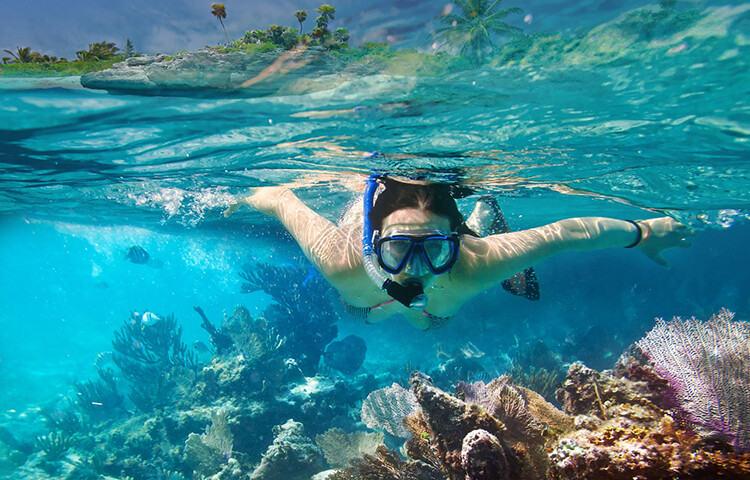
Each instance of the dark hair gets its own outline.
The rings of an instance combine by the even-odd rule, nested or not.
[[[373,230],[382,230],[382,223],[385,217],[398,210],[406,208],[422,209],[449,219],[451,230],[466,234],[463,216],[458,209],[456,202],[452,194],[452,186],[445,184],[417,184],[403,183],[386,177],[381,180],[386,188],[379,194],[369,214],[370,220]]]

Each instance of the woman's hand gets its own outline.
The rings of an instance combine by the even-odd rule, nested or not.
[[[637,247],[642,252],[648,257],[660,265],[665,266],[669,266],[668,262],[661,256],[661,251],[674,247],[687,248],[692,245],[687,239],[695,235],[695,231],[671,218],[672,217],[663,217],[659,218],[638,221],[646,235],[646,229],[650,227],[651,233],[647,240]]]
[[[242,198],[231,204],[224,212],[224,216],[228,217],[237,210],[244,205],[254,208],[263,213],[275,216],[278,211],[279,204],[282,198],[287,192],[291,192],[287,187],[261,187],[256,189],[252,195]]]

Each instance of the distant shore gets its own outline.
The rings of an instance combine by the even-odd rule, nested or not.
[[[64,88],[69,89],[81,89],[85,88],[80,83],[80,76],[71,75],[63,76],[8,76],[0,75],[0,90],[7,89],[14,89],[18,90],[25,89]]]

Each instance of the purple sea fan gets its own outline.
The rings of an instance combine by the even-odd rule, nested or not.
[[[733,320],[734,314],[723,308],[719,313],[704,323],[695,319],[685,320],[675,317],[670,323],[658,318],[656,326],[637,344],[653,363],[655,371],[669,381],[680,408],[690,421],[710,431],[723,435],[741,451],[750,451],[750,323]]]

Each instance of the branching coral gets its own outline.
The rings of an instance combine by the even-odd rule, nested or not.
[[[560,385],[562,378],[560,370],[561,362],[559,355],[555,354],[543,341],[538,341],[515,345],[512,356],[512,367],[508,373],[514,383],[530,389],[540,394],[547,399],[554,399],[555,392]]]
[[[114,360],[127,376],[128,370],[136,364],[165,367],[174,366],[183,366],[194,370],[198,367],[195,356],[181,340],[182,327],[178,326],[173,314],[163,318],[155,316],[158,320],[146,323],[136,314],[131,314],[130,318],[115,334],[113,346],[119,355],[115,355]]]
[[[100,380],[81,382],[75,382],[74,385],[77,391],[76,403],[81,410],[92,418],[98,420],[114,415],[119,411],[123,410],[123,405],[124,397],[118,393],[114,372],[110,369],[97,368]]]
[[[162,318],[154,316],[157,320],[146,323],[136,314],[132,314],[129,320],[118,330],[112,343],[116,352],[113,359],[131,385],[130,398],[139,409],[147,412],[170,402],[170,393],[183,378],[177,371],[182,369],[194,372],[197,368],[197,361],[194,354],[181,340],[182,327],[178,325],[173,315]]]
[[[40,412],[46,427],[52,431],[61,431],[70,434],[77,433],[82,427],[82,419],[69,405],[68,408],[58,409],[49,407],[43,408]],[[79,392],[85,388],[83,384],[77,383],[76,386]]]
[[[232,339],[219,331],[208,319],[208,318],[200,306],[194,306],[193,308],[202,320],[201,327],[209,333],[210,337],[210,341],[218,354],[224,354],[232,345]]]
[[[245,281],[242,286],[243,293],[262,290],[273,297],[276,303],[267,308],[264,314],[269,323],[285,340],[283,350],[288,357],[294,358],[306,376],[313,376],[316,372],[319,360],[326,346],[337,336],[338,330],[334,324],[338,319],[331,302],[332,287],[314,269],[293,266],[285,267],[262,263],[255,265],[245,265],[239,274]]]

